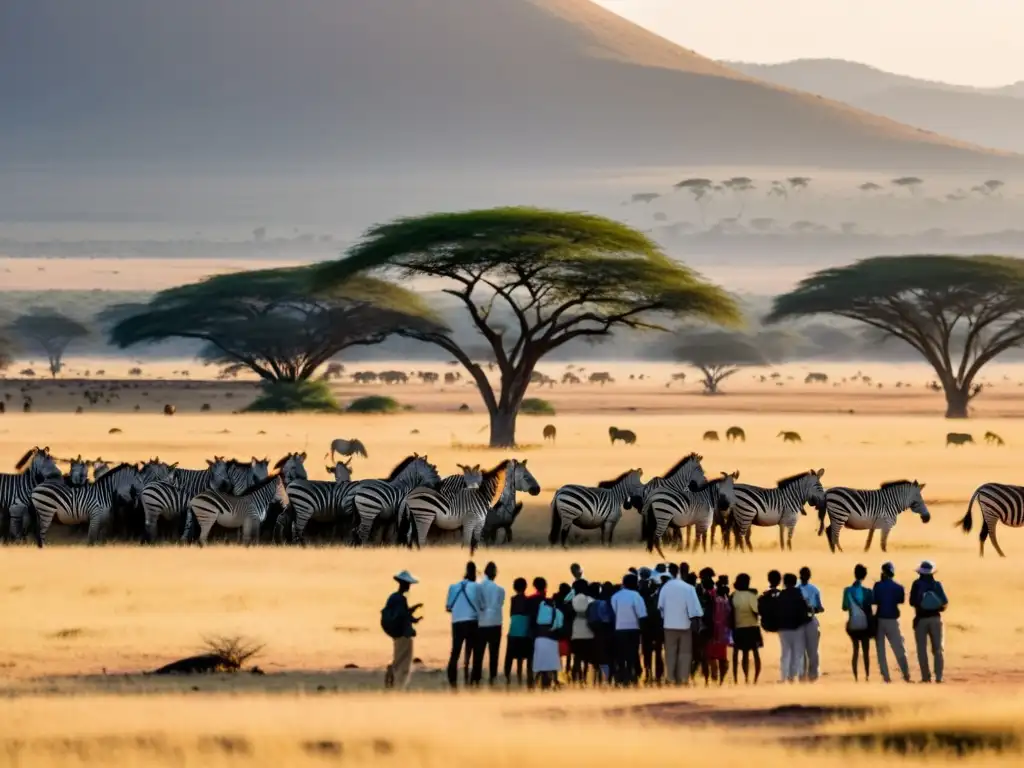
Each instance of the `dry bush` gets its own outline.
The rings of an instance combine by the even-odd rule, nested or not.
[[[265,645],[257,643],[241,636],[208,636],[203,638],[204,648],[207,652],[221,656],[239,668],[250,659],[255,657],[264,649]]]

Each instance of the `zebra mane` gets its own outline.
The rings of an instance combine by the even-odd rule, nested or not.
[[[721,476],[708,480],[704,484],[694,487],[691,483],[690,490],[691,494],[703,491],[722,482],[731,476]]]
[[[99,483],[110,478],[123,471],[130,469],[138,473],[138,468],[136,464],[129,463],[125,462],[113,467],[101,474],[99,478],[97,478],[95,482]]]
[[[507,459],[501,462],[492,469],[483,473],[482,480],[479,487],[479,492],[486,495],[487,499],[488,507],[493,507],[500,499],[507,481],[507,478],[510,467],[513,463],[511,460]]]
[[[28,450],[15,465],[15,470],[22,470],[35,454],[40,451],[39,447],[37,446]]]
[[[693,461],[700,462],[703,457],[695,452],[693,452],[684,457],[662,475],[662,477],[668,477],[682,468],[686,463]]]
[[[273,467],[273,469],[280,470],[287,461],[297,454],[293,453],[288,453],[280,459],[278,461]],[[229,466],[234,463],[236,463],[236,459],[232,459],[225,462]]]
[[[397,465],[396,465],[387,478],[388,481],[393,480],[414,461],[418,458],[421,458],[416,454],[408,456]]]
[[[906,479],[891,481],[880,484],[880,489],[884,489],[900,485],[912,485],[913,481]]]
[[[804,478],[813,473],[812,469],[804,472],[778,480],[777,483],[777,487],[781,489]]]
[[[241,497],[247,497],[260,490],[272,482],[276,481],[280,478],[280,474],[272,474],[248,488],[237,496]]]
[[[617,476],[616,478],[599,482],[597,486],[598,488],[607,489],[614,487],[635,471],[636,470],[630,469]]]

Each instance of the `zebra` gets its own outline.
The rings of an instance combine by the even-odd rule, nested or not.
[[[242,494],[249,488],[257,484],[269,476],[269,459],[258,460],[254,455],[249,463],[244,462],[233,459],[226,461],[228,476],[232,484],[232,492],[236,495]]]
[[[574,525],[583,529],[601,528],[601,543],[604,544],[606,528],[608,532],[608,544],[612,543],[615,528],[621,518],[623,506],[629,507],[632,499],[642,494],[642,469],[630,469],[613,479],[600,482],[596,488],[578,485],[565,485],[556,490],[551,503],[551,526],[549,541],[553,546],[561,537],[561,544],[565,548],[570,529]]]
[[[819,536],[826,532],[831,552],[843,551],[839,544],[839,535],[844,525],[852,530],[869,530],[865,551],[869,550],[875,529],[881,529],[881,548],[885,553],[889,533],[903,510],[908,509],[921,517],[922,522],[929,523],[930,515],[921,493],[925,485],[916,481],[900,480],[882,484],[878,490],[863,490],[841,487],[831,488],[826,491],[823,505],[819,509]],[[830,523],[826,531],[825,522],[826,513]]]
[[[820,508],[824,502],[825,492],[820,480],[825,469],[812,470],[779,480],[775,488],[767,488],[744,484],[735,484],[735,501],[731,509],[732,527],[735,532],[737,546],[742,550],[745,546],[751,549],[750,532],[752,526],[766,527],[778,525],[780,549],[792,549],[793,534],[800,515],[806,515],[805,503]]]
[[[689,489],[681,491],[670,488],[661,488],[650,495],[643,509],[644,516],[649,518],[645,523],[647,550],[651,551],[656,547],[660,556],[665,557],[659,542],[671,521],[681,528],[695,527],[696,531],[692,547],[694,552],[699,543],[707,551],[707,534],[713,523],[716,512],[727,514],[735,500],[734,482],[739,476],[739,471],[730,474],[723,472],[721,477],[708,481],[701,485],[691,485]]]
[[[91,463],[79,454],[75,459],[68,459],[70,467],[68,473],[64,478],[67,485],[73,487],[82,487],[88,484],[89,480],[89,472]]]
[[[288,514],[280,515],[275,523],[275,541],[285,541],[289,536],[288,530],[290,526],[290,542],[305,545],[304,532],[310,520],[318,522],[336,522],[343,517],[348,495],[354,490],[355,483],[351,483],[351,468],[349,463],[337,462],[333,468],[327,467],[327,471],[334,474],[334,481],[315,481],[299,479],[287,484],[286,488],[290,502]]]
[[[49,448],[33,447],[17,463],[15,468],[19,473],[0,473],[0,536],[9,535],[10,539],[20,541],[23,537],[23,518],[31,501],[31,492],[36,485],[48,481],[61,481],[63,477],[62,472],[49,452]],[[9,518],[9,526],[2,525],[4,514]]]
[[[980,547],[979,554],[984,556],[984,545],[987,538],[991,538],[992,545],[1000,557],[1006,557],[998,543],[995,531],[998,522],[1013,528],[1024,526],[1024,487],[997,483],[985,483],[977,488],[971,496],[965,517],[956,523],[965,533],[970,533],[973,524],[972,507],[977,498],[982,520],[979,538]]]
[[[184,543],[192,538],[192,526],[188,525],[191,517],[188,511],[189,501],[208,488],[227,492],[233,490],[233,483],[229,475],[226,461],[221,457],[216,457],[212,460],[207,460],[208,469],[180,469],[175,466],[172,478],[146,483],[142,489],[141,498],[145,520],[145,540],[151,542],[156,539],[158,520],[182,520],[184,530],[179,532]]]
[[[501,497],[488,513],[484,524],[483,541],[490,544],[496,543],[498,530],[504,530],[506,535],[505,544],[512,544],[512,526],[522,509],[522,503],[516,501],[516,493],[522,491],[534,496],[539,495],[541,487],[527,467],[527,460],[511,460]]]
[[[356,542],[363,544],[368,540],[374,523],[380,522],[386,526],[396,522],[401,501],[409,492],[418,487],[436,488],[441,481],[435,466],[429,463],[426,456],[414,454],[399,462],[386,480],[358,480],[348,499],[346,513],[350,508],[358,517],[358,526],[355,533]]]
[[[451,496],[463,490],[478,488],[482,481],[483,473],[479,464],[472,466],[458,464],[456,465],[462,472],[442,478],[436,491],[446,496]]]
[[[285,484],[300,479],[309,479],[304,464],[307,455],[305,451],[301,453],[288,453],[274,465],[273,469],[279,471]]]
[[[507,459],[483,474],[479,486],[474,488],[467,487],[450,496],[428,488],[414,488],[402,501],[402,518],[409,521],[408,543],[411,548],[414,540],[418,549],[423,547],[432,524],[444,530],[454,530],[461,527],[463,534],[463,545],[470,548],[470,557],[474,554],[482,533],[488,511],[498,502],[504,490],[511,460]]]
[[[708,481],[701,464],[703,457],[696,453],[690,453],[678,461],[662,476],[652,478],[643,486],[641,494],[631,500],[631,505],[641,516],[641,540],[645,542],[647,535],[645,526],[647,518],[643,516],[643,510],[647,500],[653,492],[661,488],[669,488],[681,491],[689,490],[691,484],[702,485]],[[680,530],[672,525],[673,530],[678,534]],[[682,540],[681,535],[679,542],[682,547]]]
[[[269,507],[276,501],[283,507],[288,506],[288,494],[281,474],[273,474],[238,496],[217,490],[205,490],[189,502],[189,508],[196,519],[199,529],[199,545],[204,546],[215,523],[227,528],[242,528],[243,544],[258,543],[260,527],[266,518]]]
[[[89,522],[88,543],[92,545],[98,542],[111,516],[111,511],[115,497],[125,498],[127,494],[137,494],[142,488],[142,479],[137,467],[130,464],[122,464],[106,472],[99,480],[86,486],[68,486],[61,482],[46,482],[34,487],[31,497],[36,513],[36,542],[41,549],[44,545],[47,533],[55,517],[63,524],[74,525]]]

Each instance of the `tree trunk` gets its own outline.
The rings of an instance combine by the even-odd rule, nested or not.
[[[963,419],[968,418],[968,406],[970,399],[969,393],[970,389],[969,385],[962,388],[951,387],[946,389],[945,393],[947,404],[946,418],[953,419]]]
[[[515,435],[518,412],[518,402],[513,408],[495,408],[490,411],[490,438],[489,447],[494,448],[510,448],[515,446]]]

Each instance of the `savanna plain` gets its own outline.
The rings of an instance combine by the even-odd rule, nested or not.
[[[666,556],[731,576],[747,571],[762,590],[767,570],[810,567],[824,597],[821,680],[811,687],[777,684],[777,640],[767,637],[760,685],[635,691],[571,690],[556,693],[446,692],[443,671],[450,643],[444,590],[460,576],[469,554],[454,544],[423,548],[276,547],[80,546],[76,536],[54,530],[49,547],[7,546],[0,551],[4,575],[0,589],[0,764],[17,765],[523,765],[605,766],[681,760],[748,766],[754,754],[763,765],[868,765],[885,760],[944,762],[969,756],[977,764],[1019,762],[1024,743],[1019,687],[1024,678],[1024,584],[1019,577],[1024,535],[1001,529],[1005,558],[978,555],[978,511],[970,537],[953,527],[982,481],[1022,482],[1024,369],[994,365],[973,420],[947,423],[925,368],[872,365],[872,385],[843,380],[863,366],[815,364],[833,380],[828,386],[803,384],[808,366],[780,366],[780,379],[761,382],[759,372],[744,372],[731,379],[728,394],[704,398],[695,384],[666,384],[675,367],[591,364],[612,371],[616,384],[543,388],[558,416],[520,416],[516,457],[526,459],[543,492],[524,501],[513,545],[483,549],[475,560],[496,562],[506,587],[517,576],[567,580],[569,563],[580,562],[590,579],[617,580],[628,567],[655,563],[639,542],[639,516],[627,509],[610,548],[598,546],[597,532],[573,533],[567,551],[547,546],[551,495],[565,482],[595,484],[633,467],[658,476],[689,451],[701,452],[708,474],[739,469],[741,481],[765,485],[808,468],[825,468],[824,484],[872,488],[883,481],[907,478],[924,482],[931,523],[905,512],[890,537],[888,553],[863,551],[865,533],[844,531],[842,553],[831,554],[812,510],[799,523],[791,552],[780,552],[775,529],[754,529],[754,551],[666,552]],[[73,387],[36,384],[35,413],[0,416],[0,465],[9,466],[32,444],[49,445],[56,455],[128,460],[159,458],[195,467],[212,455],[271,457],[306,449],[311,477],[327,478],[321,458],[333,437],[360,437],[370,454],[355,460],[355,478],[383,476],[410,451],[425,454],[447,475],[460,463],[495,464],[511,452],[486,450],[486,420],[472,387],[412,385],[387,390],[414,409],[392,416],[235,414],[253,390],[247,382],[177,381],[155,364],[120,401],[76,415]],[[946,615],[946,685],[852,683],[840,594],[859,562],[876,575],[882,560],[893,559],[899,579],[909,586],[915,565],[933,559],[952,603]],[[411,692],[385,695],[380,689],[391,646],[379,629],[379,610],[401,568],[419,577],[412,601],[424,603]],[[210,636],[240,636],[265,646],[253,662],[266,672],[167,678],[142,673],[199,650]],[[608,445],[611,425],[636,431],[636,446]],[[978,444],[946,448],[945,433],[971,431]],[[342,402],[380,388],[337,384]],[[908,614],[903,623],[914,678],[918,677]],[[724,442],[730,426],[744,427],[747,442]],[[781,443],[780,430],[799,431],[802,443]],[[998,432],[1006,446],[985,445],[984,432]],[[559,430],[553,445],[540,435],[549,422]],[[72,361],[71,368],[98,368],[99,361]],[[166,401],[178,407],[172,418],[158,412]],[[703,442],[707,430],[716,430],[723,441]],[[0,391],[16,391],[20,384],[7,380]]]

